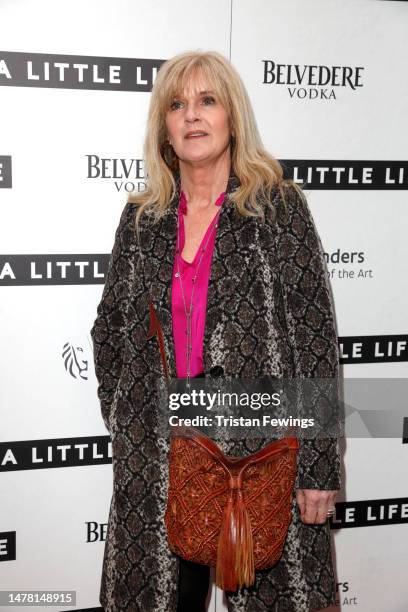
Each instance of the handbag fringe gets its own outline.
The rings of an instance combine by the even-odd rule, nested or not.
[[[218,542],[216,572],[216,585],[220,588],[227,591],[235,591],[243,586],[251,586],[255,581],[255,569],[251,523],[243,497],[242,489],[238,488],[231,488],[225,508]]]

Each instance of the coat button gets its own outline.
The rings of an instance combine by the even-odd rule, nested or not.
[[[219,377],[223,375],[224,371],[223,367],[219,365],[214,365],[210,370],[210,376],[215,377]]]

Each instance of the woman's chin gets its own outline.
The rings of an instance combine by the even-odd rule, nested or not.
[[[210,152],[208,152],[198,151],[194,153],[190,152],[182,157],[179,157],[180,160],[186,163],[197,163],[202,162],[209,161],[214,158],[213,157]]]

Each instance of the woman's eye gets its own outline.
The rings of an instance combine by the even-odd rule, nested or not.
[[[179,104],[181,104],[181,102],[177,100],[175,100],[170,104],[170,108],[171,110],[175,110],[177,109]]]
[[[215,103],[215,98],[211,96],[207,96],[202,99],[202,100],[205,105],[211,105]],[[180,108],[180,106],[183,103],[179,100],[173,100],[173,101],[170,105],[170,109],[172,110],[176,110]]]

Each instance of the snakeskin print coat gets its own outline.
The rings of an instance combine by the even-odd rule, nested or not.
[[[158,435],[155,408],[157,400],[155,380],[164,375],[156,336],[147,340],[149,325],[149,295],[162,326],[170,376],[176,377],[171,311],[171,288],[180,181],[176,173],[177,191],[165,214],[155,226],[149,220],[149,215],[142,215],[139,243],[133,230],[136,205],[125,204],[116,233],[103,292],[91,332],[101,413],[112,440],[113,490],[103,562],[100,601],[106,612],[175,612],[177,607],[178,559],[168,548],[163,517],[167,498],[169,441]],[[267,206],[265,220],[238,215],[233,200],[233,193],[239,184],[238,178],[231,172],[218,224],[208,290],[203,360],[206,374],[255,378],[266,373],[279,377],[336,377],[338,373],[338,346],[332,302],[321,243],[305,198],[299,196],[293,187],[288,188],[286,213],[277,189],[270,195],[278,214],[275,222]],[[335,599],[335,584],[332,563],[329,525],[306,525],[300,521],[294,490],[291,522],[282,558],[273,568],[256,572],[256,585],[226,595],[229,612],[304,612],[329,606]],[[340,489],[338,440],[304,440],[299,450],[296,488]],[[256,449],[249,447],[229,454],[248,454]]]

